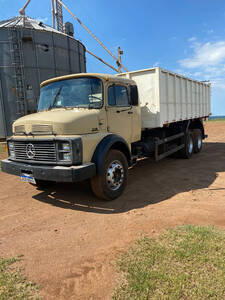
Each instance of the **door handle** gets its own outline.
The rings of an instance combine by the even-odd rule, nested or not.
[[[125,110],[117,110],[116,113],[125,112],[127,111],[127,109]],[[132,111],[128,111],[128,114],[133,114],[133,112]]]

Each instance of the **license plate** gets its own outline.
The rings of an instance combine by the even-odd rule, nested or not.
[[[36,182],[33,176],[32,176],[28,174],[21,174],[20,178],[21,176],[21,181],[30,183],[35,184],[36,184]]]

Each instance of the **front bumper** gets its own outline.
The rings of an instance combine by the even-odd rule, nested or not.
[[[30,174],[36,179],[59,182],[78,182],[93,177],[96,173],[96,168],[94,163],[89,163],[78,166],[65,167],[63,166],[53,166],[35,165],[24,163],[16,162],[6,159],[1,161],[1,168],[3,172],[10,174],[19,176],[23,173]]]

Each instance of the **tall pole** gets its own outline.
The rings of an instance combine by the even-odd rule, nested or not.
[[[87,27],[86,28],[86,24],[85,26],[78,17],[72,13],[70,9],[60,0],[57,0],[58,2],[59,3],[67,10],[80,25],[95,39],[109,54],[113,57],[117,64],[118,64],[118,58],[103,44]],[[128,71],[128,70],[122,63],[121,66],[127,73]]]
[[[120,70],[118,69],[117,69],[112,66],[96,55],[87,49],[86,50],[87,54],[88,53],[103,63],[118,73],[122,73],[118,71]]]
[[[27,0],[26,5],[25,3],[24,7],[19,10],[20,14],[20,15],[25,16],[25,10],[26,8],[29,4],[31,0]]]
[[[58,31],[63,32],[63,16],[62,5],[59,0],[55,0],[55,14],[57,29]]]
[[[123,52],[120,47],[119,45],[118,47],[118,58],[117,62],[118,68],[119,73],[121,73],[121,64],[122,66],[121,60],[121,56],[123,53]]]
[[[52,0],[52,21],[53,27],[55,30],[55,13],[54,0]]]

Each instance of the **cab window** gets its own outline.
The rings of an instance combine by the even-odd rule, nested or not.
[[[127,106],[131,105],[129,103],[128,91],[126,86],[117,85],[113,85],[108,88],[108,105],[111,106]]]

